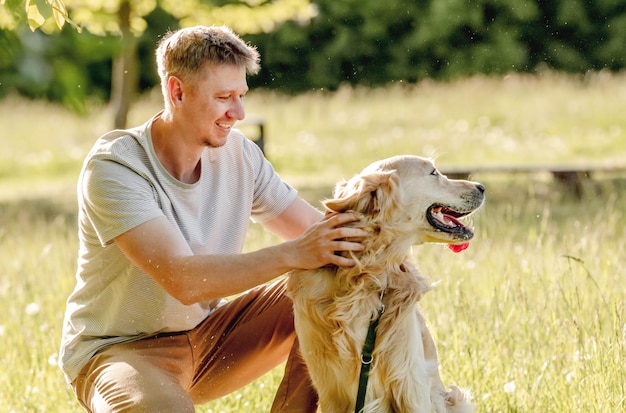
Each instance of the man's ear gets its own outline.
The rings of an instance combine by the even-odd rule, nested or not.
[[[183,83],[181,79],[176,76],[169,76],[167,83],[168,97],[170,101],[173,106],[178,106],[182,102],[183,96]]]
[[[387,200],[392,183],[393,172],[378,172],[353,177],[350,181],[338,184],[335,190],[335,198],[324,202],[325,207],[332,211],[338,212],[355,211],[370,215],[379,213]]]

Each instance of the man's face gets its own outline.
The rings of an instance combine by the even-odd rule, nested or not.
[[[244,96],[248,90],[245,68],[232,65],[206,65],[195,82],[186,82],[183,86],[183,99],[180,106],[180,114],[185,122],[184,129],[189,128],[198,142],[206,146],[218,147],[225,144],[227,136],[236,121],[241,120],[245,117],[244,102]]]

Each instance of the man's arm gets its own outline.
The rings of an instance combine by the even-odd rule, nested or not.
[[[357,219],[351,214],[338,214],[322,217],[320,213],[304,201],[297,199],[279,216],[265,223],[266,227],[289,241],[252,252],[234,255],[194,255],[184,239],[165,217],[150,220],[115,238],[115,243],[133,263],[156,281],[170,294],[185,304],[225,297],[242,292],[268,281],[294,268],[315,268],[328,264],[344,266],[355,265],[352,260],[336,255],[335,251],[357,251],[363,249],[360,243],[341,241],[342,238],[364,236],[365,232],[356,228],[346,228],[341,226]]]
[[[264,223],[263,226],[275,234],[286,240],[290,240],[299,236],[307,230],[312,225],[319,221],[323,218],[323,214],[308,203],[300,198],[296,198],[280,215],[273,219]]]

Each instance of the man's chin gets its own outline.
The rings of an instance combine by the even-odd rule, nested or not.
[[[206,147],[213,148],[218,148],[223,146],[226,144],[227,140],[226,138],[220,139],[212,138],[214,139],[207,140],[206,139],[204,143]]]
[[[206,147],[213,147],[217,148],[225,145],[232,130],[233,129],[224,129],[220,128],[215,131],[211,136],[206,137],[205,142]]]

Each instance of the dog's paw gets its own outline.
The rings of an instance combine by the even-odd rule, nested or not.
[[[474,413],[476,408],[475,405],[470,402],[471,396],[468,391],[452,385],[450,387],[450,391],[446,392],[444,396],[446,407],[447,413]]]

